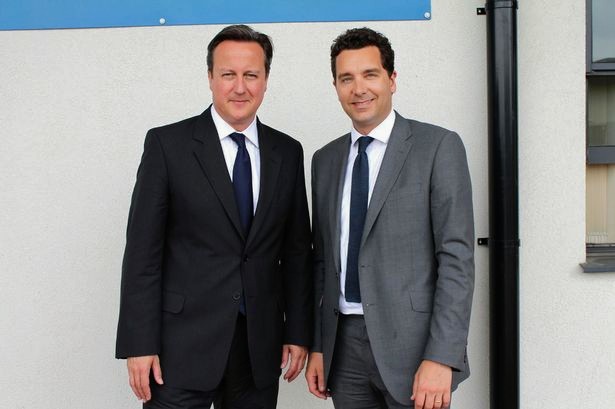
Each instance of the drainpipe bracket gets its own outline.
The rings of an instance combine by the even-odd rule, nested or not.
[[[489,10],[493,9],[502,8],[511,8],[518,9],[518,1],[516,0],[505,0],[501,1],[495,0],[491,0],[486,3],[485,8]]]
[[[513,239],[509,240],[493,240],[492,242],[497,244],[505,248],[516,248],[520,247],[521,243],[520,244],[520,239]],[[489,246],[489,238],[487,237],[482,237],[477,239],[477,244],[480,246]]]

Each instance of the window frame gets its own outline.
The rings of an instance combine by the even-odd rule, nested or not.
[[[615,62],[601,63],[593,62],[593,32],[592,28],[593,20],[592,21],[593,13],[593,8],[592,4],[593,0],[586,0],[586,76],[599,76],[603,75],[610,76],[615,76]]]
[[[589,146],[589,100],[588,96],[589,92],[589,82],[596,77],[615,77],[615,63],[597,63],[593,62],[593,57],[592,0],[586,0],[586,114],[586,165],[609,164],[615,164],[615,146],[608,145],[598,146]],[[586,243],[586,263],[580,264],[585,273],[615,272],[615,243],[603,244],[590,244]]]
[[[589,145],[588,113],[589,107],[587,95],[589,92],[589,82],[596,77],[615,77],[615,63],[595,63],[592,61],[593,57],[593,33],[592,28],[593,0],[586,0],[586,93],[586,164],[590,165],[599,164],[615,164],[615,145]]]
[[[596,80],[597,77],[604,78],[611,78],[615,81],[615,70],[611,71],[607,71],[603,72],[599,75],[590,74],[586,75],[586,165],[615,164],[615,145],[590,145],[589,140],[589,85],[592,80]],[[591,54],[591,50],[587,50],[587,54]],[[593,0],[587,0],[590,2]]]

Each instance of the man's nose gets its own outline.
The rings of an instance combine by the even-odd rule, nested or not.
[[[234,91],[238,94],[241,94],[245,92],[246,90],[246,86],[245,81],[243,77],[238,77],[235,83]]]
[[[356,79],[354,83],[354,88],[353,90],[355,94],[360,95],[365,94],[367,90],[366,82],[362,80],[364,79]]]

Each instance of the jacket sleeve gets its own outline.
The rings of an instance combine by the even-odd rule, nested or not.
[[[293,203],[287,221],[282,249],[281,265],[285,298],[285,316],[284,343],[295,345],[310,346],[312,341],[312,328],[313,324],[312,311],[312,303],[313,291],[311,273],[312,260],[311,239],[305,182],[303,158],[303,152],[301,147],[298,143],[298,148],[296,173],[294,183]]]
[[[465,353],[467,341],[474,284],[474,230],[471,183],[465,152],[462,142],[457,134],[449,132],[442,139],[437,149],[433,165],[430,186],[430,207],[435,255],[437,262],[437,279],[429,335],[424,353],[424,358],[446,364],[455,370],[464,368]]]
[[[156,354],[160,353],[161,295],[162,267],[168,206],[169,202],[167,168],[161,142],[154,130],[150,130],[145,139],[144,150],[138,172],[129,213],[125,250],[122,268],[120,307],[116,344],[116,358],[123,358]]]
[[[314,293],[314,337],[311,352],[322,352],[322,303],[324,292],[324,255],[323,242],[320,229],[319,209],[317,192],[319,191],[317,184],[317,176],[315,171],[318,152],[314,156],[311,169],[312,201],[312,225],[314,254],[313,271]]]

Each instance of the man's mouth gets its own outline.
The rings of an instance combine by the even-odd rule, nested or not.
[[[374,100],[372,99],[366,99],[368,100],[355,101],[351,104],[358,108],[361,108],[369,106],[369,104]]]

